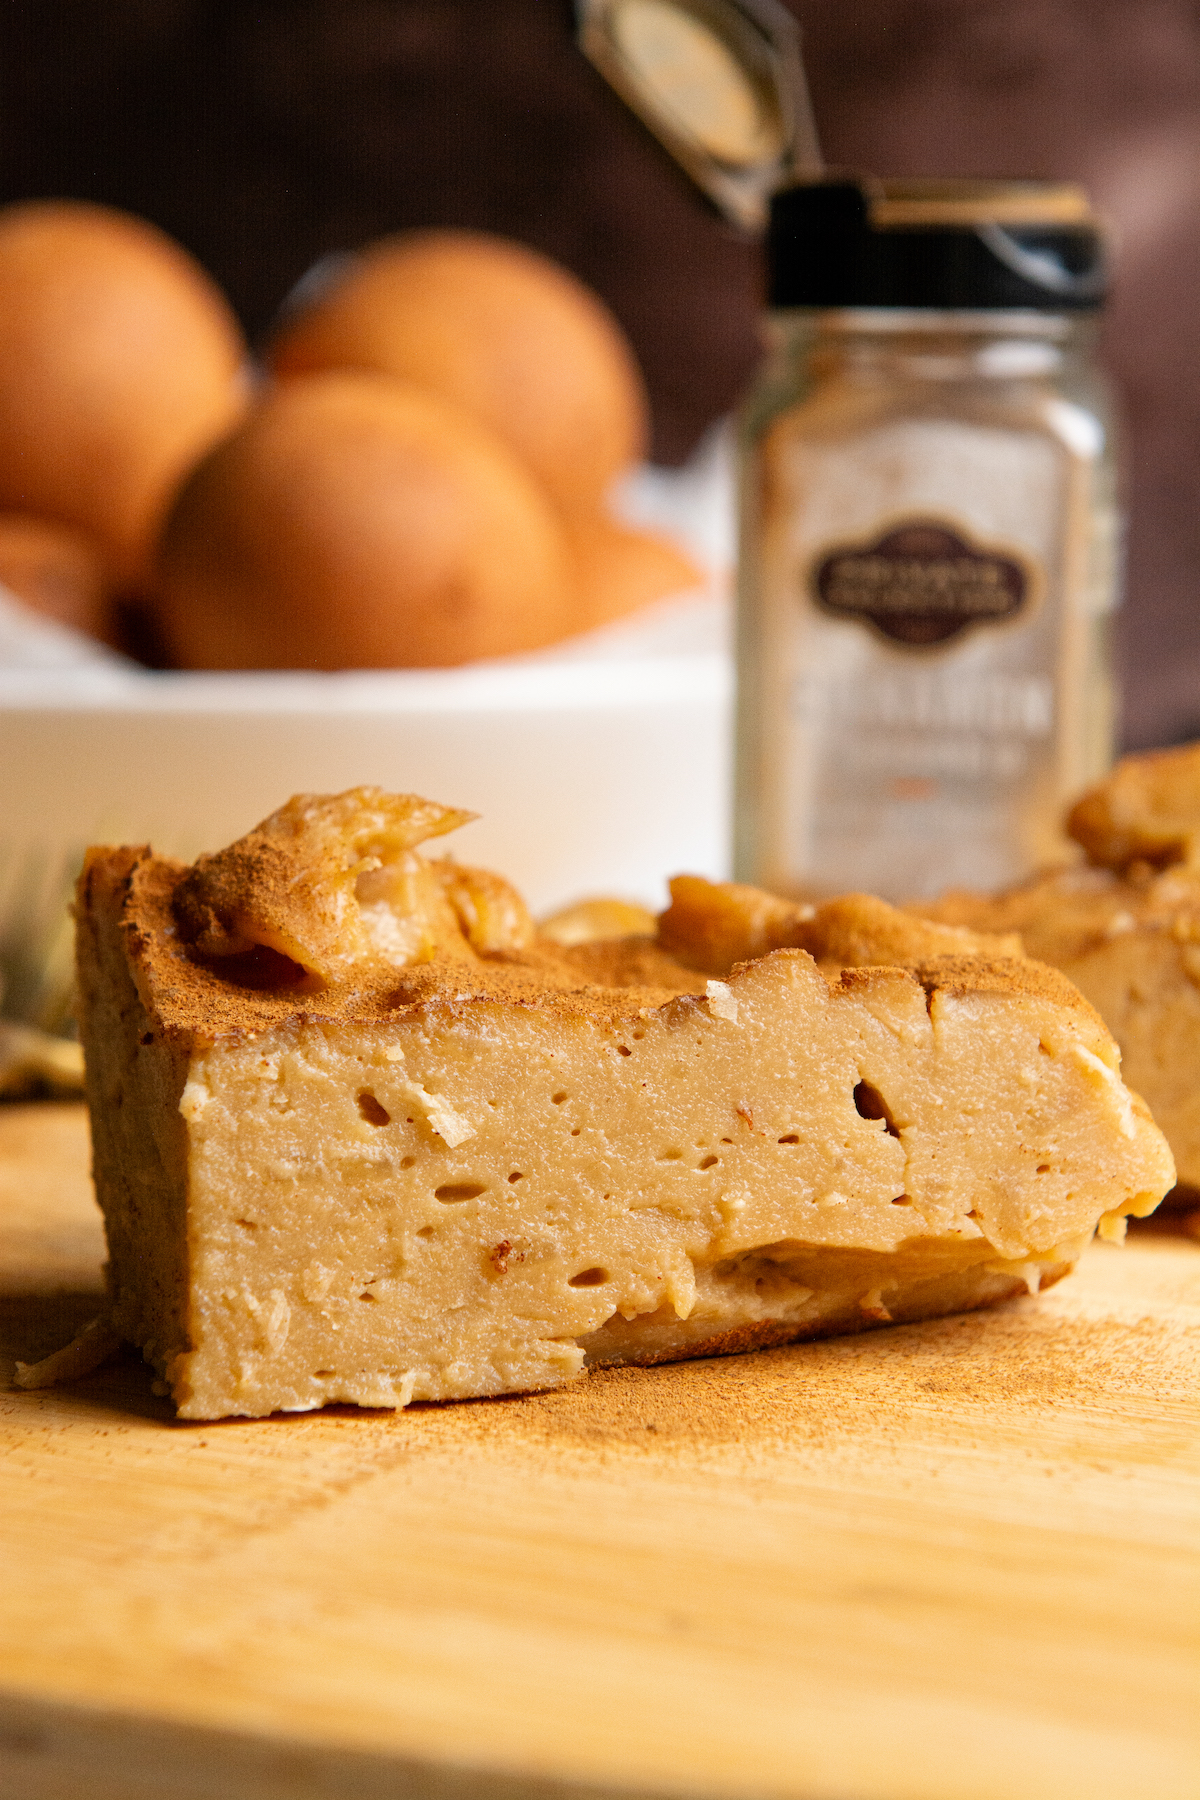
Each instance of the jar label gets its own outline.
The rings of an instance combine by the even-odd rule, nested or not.
[[[918,648],[949,643],[973,626],[1011,621],[1027,607],[1031,593],[1030,571],[1011,555],[973,543],[942,521],[915,517],[892,525],[871,541],[838,546],[826,553],[811,571],[811,588],[816,605],[827,615],[869,623],[890,641]]]

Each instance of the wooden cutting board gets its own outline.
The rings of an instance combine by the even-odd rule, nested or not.
[[[1122,1250],[1100,1245],[1059,1289],[992,1312],[742,1357],[599,1375],[553,1394],[385,1414],[344,1408],[256,1422],[180,1425],[132,1355],[66,1391],[7,1392],[11,1360],[0,1371],[0,1793],[8,1800],[522,1800],[581,1794],[881,1800],[1197,1800],[1200,1761],[1200,1243],[1144,1232]],[[86,1125],[78,1107],[0,1110],[0,1353],[29,1360],[55,1348],[96,1309],[103,1243],[86,1178]]]

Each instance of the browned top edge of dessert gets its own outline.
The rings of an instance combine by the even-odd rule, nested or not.
[[[268,951],[221,957],[207,956],[181,934],[175,901],[190,867],[141,847],[91,849],[80,877],[77,905],[81,913],[110,909],[116,916],[129,964],[148,1010],[171,1038],[199,1041],[263,1032],[295,1021],[379,1023],[422,1008],[458,1009],[486,1003],[551,1009],[557,1013],[616,1025],[685,995],[703,995],[708,977],[722,977],[759,955],[799,956],[816,961],[835,994],[860,992],[871,971],[885,969],[920,984],[927,994],[979,994],[1047,1000],[1085,1016],[1105,1039],[1108,1030],[1070,982],[1057,971],[1010,953],[1011,941],[918,921],[870,896],[847,895],[814,910],[726,884],[689,877],[692,920],[702,920],[704,893],[727,915],[729,895],[773,902],[773,940],[748,957],[699,970],[680,959],[680,921],[664,913],[658,938],[634,937],[566,947],[537,938],[523,948],[459,957],[441,954],[403,969],[369,964],[312,992]]]
[[[1172,937],[1181,945],[1200,943],[1200,874],[1176,865],[1159,872],[1143,863],[1122,874],[1088,865],[1074,865],[1045,871],[1020,884],[995,894],[950,889],[935,900],[915,902],[907,910],[928,920],[984,931],[1016,933],[1028,955],[1061,966],[1101,950],[1135,930]]]

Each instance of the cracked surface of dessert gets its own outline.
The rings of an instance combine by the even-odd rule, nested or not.
[[[1120,1236],[1125,1214],[1150,1212],[1174,1177],[1168,1148],[1142,1103],[1123,1086],[1115,1044],[1095,1012],[1060,974],[1014,955],[1015,941],[916,920],[862,895],[807,908],[741,887],[681,877],[654,934],[563,943],[538,933],[516,892],[501,877],[423,854],[418,846],[469,816],[416,798],[360,789],[332,798],[299,796],[229,849],[187,867],[135,847],[90,852],[78,893],[79,971],[97,1190],[107,1225],[114,1329],[155,1363],[185,1418],[255,1415],[345,1401],[383,1407],[551,1387],[599,1364],[716,1353],[982,1306],[1059,1280],[1096,1229]]]

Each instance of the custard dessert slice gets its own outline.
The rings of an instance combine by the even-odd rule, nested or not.
[[[1120,1047],[1124,1077],[1146,1100],[1172,1148],[1181,1189],[1200,1190],[1200,877],[1190,869],[1172,866],[1159,873],[1142,862],[1125,874],[1085,865],[1051,870],[997,896],[954,890],[935,901],[917,903],[923,917],[985,931],[1018,933],[1028,954],[1063,971],[1101,1015]]]
[[[553,1387],[595,1365],[711,1354],[982,1306],[1060,1279],[1096,1229],[1119,1236],[1126,1213],[1148,1213],[1174,1178],[1169,1150],[1142,1103],[1124,1087],[1111,1035],[1065,978],[966,931],[912,920],[877,901],[852,896],[813,911],[743,889],[684,879],[656,934],[564,945],[538,936],[518,895],[499,876],[422,855],[419,844],[467,815],[364,788],[332,799],[298,797],[230,849],[186,867],[137,848],[92,850],[78,892],[78,964],[96,1183],[109,1237],[112,1326],[156,1365],[186,1419],[310,1409],[335,1400],[382,1407]]]
[[[1122,758],[1105,779],[1082,796],[1069,811],[1067,831],[1082,845],[1092,863],[1122,872],[1139,862],[1159,868],[1182,863],[1194,868],[1200,863],[1200,742]]]
[[[1200,1184],[1200,743],[1127,758],[1073,806],[1066,824],[1092,863],[1050,870],[998,895],[953,891],[934,902],[916,902],[912,910],[925,918],[991,932],[1017,933],[1026,953],[1065,972],[1101,1015],[1121,1049],[1125,1079],[1144,1096],[1173,1149],[1183,1201],[1192,1205]]]

